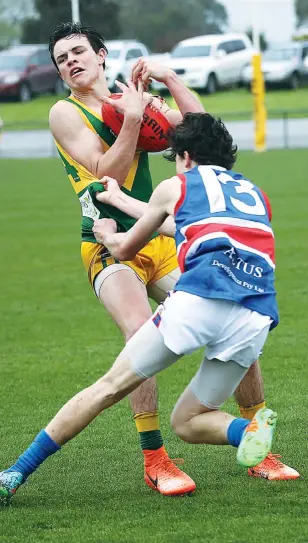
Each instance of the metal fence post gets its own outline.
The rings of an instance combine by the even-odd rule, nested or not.
[[[283,137],[284,149],[288,149],[289,147],[289,116],[287,111],[283,111]]]

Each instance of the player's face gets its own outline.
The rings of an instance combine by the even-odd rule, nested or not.
[[[80,90],[90,88],[93,83],[97,80],[101,72],[105,56],[105,52],[102,48],[97,55],[85,36],[75,35],[60,40],[55,44],[54,51],[54,57],[57,64],[60,75],[70,88],[74,90]]]

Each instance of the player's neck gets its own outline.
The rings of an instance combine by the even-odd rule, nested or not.
[[[100,110],[102,106],[102,102],[101,97],[110,95],[110,92],[108,88],[107,84],[105,80],[99,80],[93,84],[89,89],[83,90],[85,89],[79,90],[72,90],[72,94],[74,98],[78,100],[90,108],[94,109],[98,109]]]

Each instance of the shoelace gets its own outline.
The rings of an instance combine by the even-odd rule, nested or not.
[[[182,458],[178,458],[172,459],[167,456],[165,456],[160,458],[150,467],[156,470],[166,468],[169,474],[174,475],[178,475],[178,469],[180,468],[176,467],[184,464],[184,459]]]
[[[283,468],[284,466],[284,464],[279,460],[277,459],[281,458],[281,455],[277,454],[269,453],[263,462],[265,463],[267,467],[273,467],[274,469]]]

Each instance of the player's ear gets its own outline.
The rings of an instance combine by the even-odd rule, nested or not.
[[[102,48],[98,51],[99,63],[99,64],[104,66],[105,65],[106,51]]]
[[[192,161],[187,151],[184,151],[184,159],[185,169],[191,169],[192,167]]]

